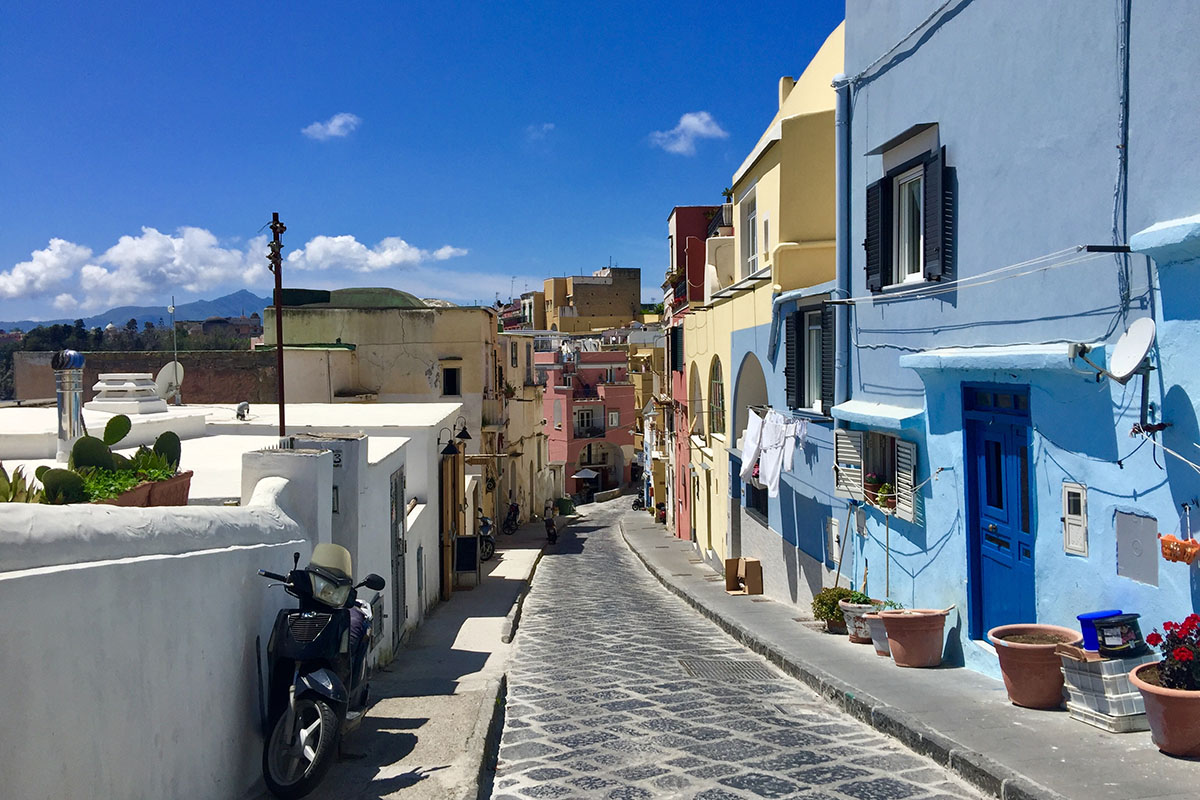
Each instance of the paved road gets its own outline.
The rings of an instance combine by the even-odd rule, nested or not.
[[[492,800],[527,798],[700,798],[707,800],[754,798],[963,800],[980,796],[943,769],[825,704],[819,697],[738,644],[658,584],[627,549],[616,526],[629,501],[623,498],[591,507],[543,557],[526,601],[510,667],[507,711]]]

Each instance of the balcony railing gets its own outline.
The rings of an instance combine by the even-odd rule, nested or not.
[[[579,439],[603,438],[605,435],[605,428],[596,426],[576,426],[574,429],[574,438]]]
[[[599,397],[596,386],[587,384],[579,384],[574,387],[573,396],[576,399],[598,399]]]
[[[482,423],[484,427],[496,427],[503,426],[506,421],[506,411],[504,402],[502,398],[497,396],[485,396],[482,401]]]
[[[706,236],[709,238],[719,235],[719,227],[731,227],[733,224],[732,220],[733,214],[731,203],[726,203],[718,207],[717,212],[709,223]]]

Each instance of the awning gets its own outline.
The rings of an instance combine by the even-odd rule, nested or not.
[[[1085,367],[1073,363],[1069,351],[1070,345],[1066,343],[1051,344],[998,346],[953,347],[935,349],[899,356],[898,365],[919,371],[928,370],[953,371],[1027,371],[1031,370],[1086,371]],[[1103,355],[1105,347],[1101,345],[1092,345],[1088,355],[1095,360]]]
[[[837,420],[861,425],[868,428],[894,430],[919,428],[923,424],[924,414],[923,409],[858,400],[851,400],[835,406],[831,410],[831,416]]]
[[[589,468],[585,468],[571,476],[574,479],[591,479],[599,477],[599,473]]]

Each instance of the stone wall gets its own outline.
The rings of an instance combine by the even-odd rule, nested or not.
[[[276,400],[275,354],[273,350],[253,351],[194,351],[178,353],[178,359],[184,368],[183,401],[190,404],[251,402],[256,403],[270,403]],[[101,373],[141,372],[154,374],[172,359],[172,353],[160,351],[132,352],[99,351],[85,353],[86,361],[84,372],[85,401],[91,400],[94,395],[92,388]],[[55,395],[53,371],[50,367],[51,352],[15,352],[14,359],[15,400],[53,399]]]

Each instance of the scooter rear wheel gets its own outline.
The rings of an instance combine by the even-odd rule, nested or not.
[[[480,542],[480,558],[484,561],[490,560],[493,556],[495,551],[495,542],[489,538],[482,538]]]
[[[289,800],[303,797],[315,789],[331,766],[338,736],[338,716],[324,700],[306,698],[295,700],[295,719],[292,731],[288,731],[286,711],[278,716],[264,745],[263,760],[263,777],[268,788],[275,796]]]

